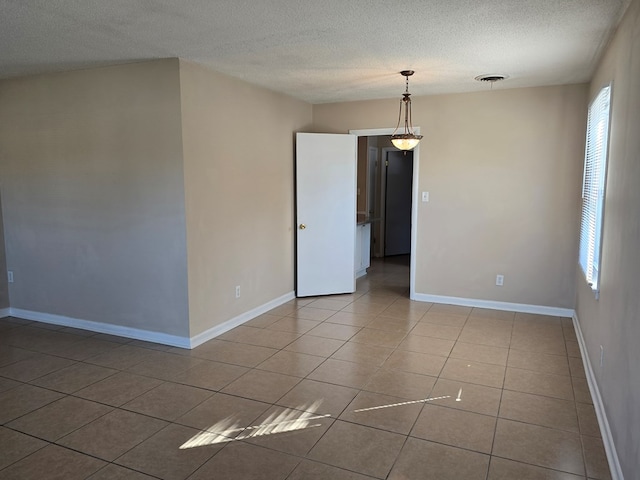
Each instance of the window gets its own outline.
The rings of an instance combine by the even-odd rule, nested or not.
[[[586,280],[597,295],[599,290],[600,248],[603,219],[603,208],[605,189],[608,137],[609,133],[610,95],[611,86],[606,86],[598,94],[589,107],[587,128],[582,197],[583,201],[582,205],[579,262],[585,275]]]

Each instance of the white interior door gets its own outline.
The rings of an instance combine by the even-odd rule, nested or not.
[[[297,287],[296,292],[299,297],[355,292],[356,192],[357,139],[354,135],[296,133],[296,190],[297,210],[296,214],[297,266]]]

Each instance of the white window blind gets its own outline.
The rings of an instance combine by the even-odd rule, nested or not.
[[[582,196],[583,201],[582,205],[579,262],[585,275],[586,280],[594,291],[598,292],[600,263],[600,246],[605,188],[610,105],[610,86],[605,86],[589,106],[588,117]]]

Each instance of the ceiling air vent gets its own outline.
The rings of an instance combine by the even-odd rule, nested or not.
[[[484,75],[480,75],[475,77],[475,80],[482,82],[488,82],[492,84],[499,81],[503,81],[509,77],[507,75],[493,74],[486,74]]]

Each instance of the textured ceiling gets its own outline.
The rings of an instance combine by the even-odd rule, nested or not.
[[[243,80],[314,103],[395,97],[404,91],[404,79],[396,72],[409,68],[417,71],[410,81],[410,91],[415,95],[477,91],[491,86],[473,80],[476,75],[496,73],[511,77],[492,88],[507,88],[584,82],[589,80],[601,52],[631,0],[163,0],[0,0],[0,78],[168,57],[181,57]]]

